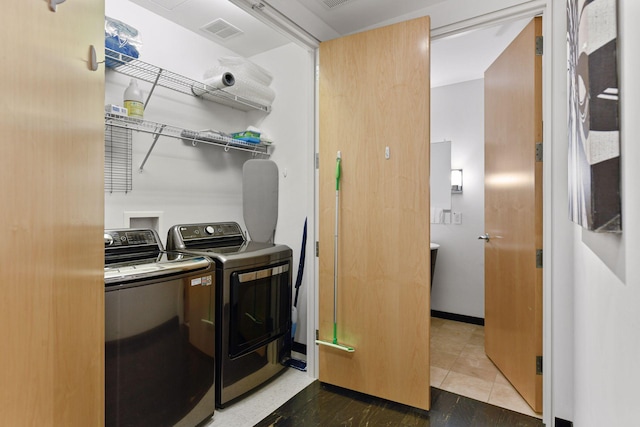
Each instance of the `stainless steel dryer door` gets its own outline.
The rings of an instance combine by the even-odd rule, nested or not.
[[[251,351],[288,331],[290,324],[290,282],[289,263],[243,272],[232,272],[231,277],[231,299],[229,333],[229,357],[234,358]]]

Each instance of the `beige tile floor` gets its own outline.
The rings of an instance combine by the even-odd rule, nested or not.
[[[431,317],[431,386],[528,415],[541,418],[541,414],[535,413],[484,353],[484,327],[476,325]]]

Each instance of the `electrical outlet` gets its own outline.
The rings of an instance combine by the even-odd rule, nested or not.
[[[453,219],[453,224],[457,225],[461,225],[462,223],[462,213],[458,212],[454,212],[452,213]]]

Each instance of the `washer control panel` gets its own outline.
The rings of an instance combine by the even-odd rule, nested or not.
[[[155,233],[151,230],[106,230],[104,233],[104,240],[105,248],[140,246],[157,245],[158,241]]]

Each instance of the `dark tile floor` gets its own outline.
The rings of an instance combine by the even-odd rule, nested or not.
[[[419,426],[442,427],[492,426],[501,427],[543,427],[543,422],[538,419],[432,387],[432,406],[430,411],[425,411],[315,381],[259,423],[255,427],[306,427],[321,426],[325,427],[342,426],[386,426],[415,427]]]

